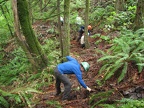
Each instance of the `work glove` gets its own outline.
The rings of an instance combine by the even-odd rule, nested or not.
[[[87,87],[86,90],[88,90],[90,93],[91,89],[92,88]]]

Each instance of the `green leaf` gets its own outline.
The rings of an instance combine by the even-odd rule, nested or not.
[[[102,66],[99,71],[99,74],[105,70],[109,65],[110,64],[106,64]]]
[[[125,75],[127,72],[128,63],[126,62],[125,61],[124,66],[122,72],[119,77],[118,80],[118,84],[121,80],[122,82],[122,80],[125,76]]]
[[[111,70],[105,75],[104,80],[107,80],[113,76],[111,75],[115,75],[114,74],[117,70],[118,69],[122,66],[123,63],[120,64],[116,66],[117,65],[114,65],[110,68],[113,70]]]
[[[116,106],[109,104],[102,104],[98,105],[101,106],[103,108],[116,108]]]
[[[109,55],[107,56],[102,57],[96,61],[98,62],[111,59],[111,60],[117,57]]]
[[[41,93],[41,92],[35,89],[26,87],[19,87],[21,88],[17,88],[11,91],[11,93],[18,93],[22,92],[31,93]]]
[[[92,106],[90,107],[93,108],[97,108],[95,106],[103,102],[108,100],[108,98],[104,98],[98,101]]]
[[[5,107],[5,108],[9,108],[9,104],[6,99],[4,99],[1,95],[0,97],[0,107],[1,105]]]
[[[115,64],[121,64],[122,63],[129,58],[129,55],[128,54],[124,54],[123,52],[123,57],[119,58],[121,59],[115,60],[117,61],[113,64],[117,65]]]

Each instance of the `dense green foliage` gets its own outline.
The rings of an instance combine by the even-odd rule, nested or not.
[[[4,14],[0,11],[1,14],[0,19],[0,89],[0,107],[8,108],[25,107],[27,106],[31,108],[37,103],[37,100],[32,100],[35,93],[39,94],[42,87],[47,87],[53,80],[53,69],[57,64],[61,62],[61,57],[59,49],[58,51],[59,43],[56,38],[52,39],[46,39],[42,47],[46,54],[49,60],[49,66],[43,70],[39,73],[32,72],[30,66],[28,59],[26,56],[24,51],[18,46],[14,47],[14,50],[6,52],[5,49],[9,44],[9,41],[12,37],[9,29],[7,25],[8,23],[10,26],[10,28],[14,33],[13,18],[10,1],[6,0],[2,0],[0,6],[3,6],[4,10]],[[135,15],[136,8],[136,4],[135,0],[129,0],[125,6],[126,10],[116,13],[114,5],[115,0],[111,0],[108,2],[103,2],[95,4],[96,5],[91,4],[89,19],[92,26],[104,32],[111,32],[117,30],[121,33],[118,37],[112,38],[109,35],[107,36],[99,34],[93,35],[93,39],[99,37],[99,40],[94,43],[97,45],[103,41],[110,43],[112,46],[107,53],[100,51],[104,56],[97,61],[103,64],[99,72],[100,74],[104,74],[104,78],[103,81],[110,79],[113,75],[119,72],[118,81],[119,83],[124,79],[128,69],[129,63],[133,62],[137,68],[140,74],[142,71],[144,64],[144,29],[141,29],[135,32],[131,31],[131,25],[134,19]],[[35,20],[40,19],[46,21],[50,21],[52,26],[51,28],[47,30],[47,33],[56,33],[57,35],[57,30],[55,30],[55,23],[57,23],[57,11],[56,0],[49,0],[44,4],[42,4],[42,12],[38,1],[31,1],[29,8],[31,10],[32,8],[32,20],[37,21]],[[70,22],[71,30],[76,30],[75,23],[75,19],[78,14],[84,19],[84,14],[85,2],[82,0],[71,0],[70,17]],[[117,106],[119,108],[128,108],[141,106],[142,108],[144,104],[143,100],[133,100],[123,99],[112,105],[106,104],[100,106],[108,108],[112,108]],[[92,108],[108,100],[108,98],[112,93],[112,91],[104,92],[92,95],[90,98],[90,103],[92,106]],[[61,108],[59,102],[55,101],[47,101],[48,106],[49,105],[57,108]],[[62,17],[63,11],[64,1],[61,1],[61,13]],[[4,16],[5,14],[9,22],[6,21]],[[98,80],[97,80],[100,86],[102,83]],[[7,6],[9,11],[4,7]],[[121,71],[117,70],[121,68]],[[94,101],[99,100],[96,102]]]
[[[128,69],[128,64],[132,62],[137,66],[139,73],[142,72],[144,60],[144,41],[143,43],[144,37],[144,29],[141,29],[133,33],[132,31],[125,31],[125,30],[121,32],[120,36],[113,39],[112,42],[112,46],[109,50],[108,48],[108,53],[104,53],[103,57],[101,57],[98,61],[98,62],[102,62],[103,65],[100,70],[99,73],[104,73],[104,81],[109,79],[110,78],[118,71],[119,73],[118,82],[122,81],[126,74]]]
[[[109,96],[112,94],[113,90],[105,92],[100,92],[91,96],[90,99],[89,104],[93,105],[90,107],[93,108],[94,108],[98,105],[108,100]]]
[[[111,105],[109,104],[104,104],[98,105],[104,108],[143,108],[144,106],[144,100],[138,100],[128,99],[124,98],[124,99],[116,101],[116,103]]]

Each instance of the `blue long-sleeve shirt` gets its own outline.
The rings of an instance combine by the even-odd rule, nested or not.
[[[73,58],[70,56],[66,56],[66,59],[69,61],[60,64],[59,63],[57,67],[60,73],[63,74],[75,74],[78,81],[81,85],[82,87],[86,88],[87,87],[85,83],[82,78],[82,73],[80,67],[80,65],[77,60]]]

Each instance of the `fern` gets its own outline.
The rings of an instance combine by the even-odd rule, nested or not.
[[[6,108],[9,108],[9,103],[8,102],[4,97],[0,96],[0,106],[2,106]]]
[[[128,63],[126,62],[125,62],[121,73],[118,79],[118,82],[121,82],[122,80],[125,76],[125,75],[127,72]]]
[[[112,94],[113,90],[109,90],[109,91],[97,93],[98,94],[93,94],[90,98],[89,104],[93,104],[92,106],[91,108],[93,108],[97,105],[101,104],[103,102],[107,101],[109,96]],[[92,103],[96,100],[98,102],[95,103],[94,104]]]
[[[102,104],[98,105],[101,106],[103,108],[143,108],[144,106],[144,100],[140,99],[142,100],[136,100],[123,98],[120,100],[116,100],[116,102],[112,104]]]
[[[102,57],[97,60],[97,61],[102,63],[103,65],[99,71],[99,73],[100,75],[103,71],[104,73],[104,80],[107,80],[112,77],[119,68],[123,69],[122,70],[118,79],[118,82],[121,82],[126,74],[127,73],[128,63],[134,61],[138,67],[139,74],[141,72],[142,72],[144,66],[142,64],[144,61],[144,42],[142,40],[144,32],[140,28],[140,32],[139,30],[134,33],[130,31],[126,31],[121,33],[121,34],[122,35],[117,38],[113,39],[113,46],[109,49],[108,54],[102,53],[103,55]],[[138,64],[140,65],[137,65]]]
[[[100,75],[109,65],[110,64],[105,64],[100,68],[99,73]]]
[[[102,57],[96,61],[98,62],[106,60],[113,59],[117,57],[115,56],[108,55],[103,57]]]
[[[50,107],[57,108],[62,108],[62,107],[58,101],[46,101],[46,104],[50,105]]]
[[[112,64],[111,69],[112,70],[108,71],[109,72],[105,75],[104,80],[107,80],[112,77],[113,74],[114,76],[114,72],[118,70],[122,65],[123,64],[119,64],[117,65],[113,65]]]
[[[105,104],[101,104],[98,106],[101,106],[103,108],[116,108],[116,106],[115,105]]]
[[[144,100],[136,100],[123,98],[122,100],[117,100],[118,104],[117,102],[118,108],[132,108],[136,107],[139,108],[143,108],[144,106]]]
[[[104,98],[99,101],[95,103],[93,103],[95,104],[90,107],[91,108],[95,108],[95,106],[101,103],[106,101],[108,98]]]

